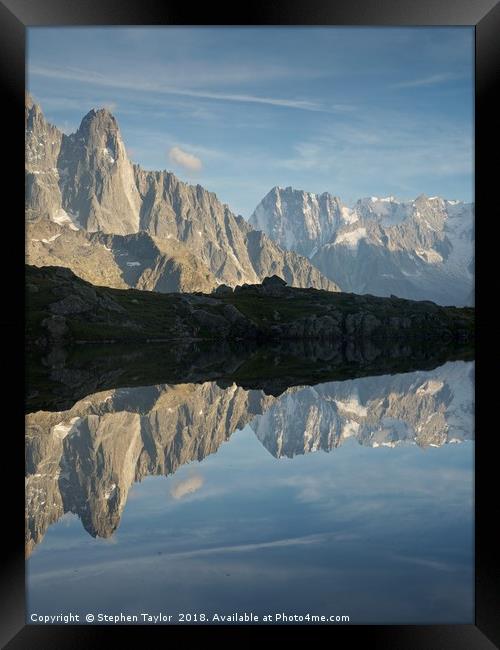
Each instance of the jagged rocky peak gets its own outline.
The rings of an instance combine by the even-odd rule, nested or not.
[[[117,122],[109,110],[104,108],[98,110],[92,109],[83,119],[77,132],[65,138],[60,162],[64,178],[63,208],[77,220],[79,225],[89,232],[101,231],[116,234],[136,233],[139,229],[140,196],[135,182],[133,166],[128,157]]]
[[[78,132],[81,134],[101,133],[104,131],[113,131],[116,133],[119,131],[116,119],[110,111],[110,110],[104,107],[98,109],[92,108],[82,119]]]
[[[300,254],[309,256],[321,245],[329,240],[333,234],[341,218],[341,200],[325,192],[321,195],[294,189],[290,186],[285,188],[275,186],[263,199],[249,219],[250,224],[254,227],[263,231],[281,246],[294,250]]]
[[[41,110],[38,104],[35,103],[31,93],[25,92],[25,113],[26,127],[28,130],[32,130],[37,122],[40,124],[41,120],[45,121]]]
[[[292,252],[283,250],[264,234],[255,230],[240,216],[235,214],[211,192],[199,185],[190,185],[181,181],[169,171],[147,171],[130,161],[115,117],[105,108],[93,109],[86,114],[76,132],[68,136],[48,124],[32,99],[27,99],[26,214],[33,226],[28,233],[28,261],[33,264],[70,266],[78,275],[92,282],[110,282],[109,286],[129,286],[159,290],[208,290],[220,283],[230,284],[255,283],[273,273],[279,273],[290,285],[337,290],[336,284],[322,275],[309,261]],[[88,234],[97,233],[119,236],[133,236],[140,232],[153,240],[150,246],[139,246],[135,240],[92,238]]]
[[[62,133],[54,126],[47,122],[38,104],[34,102],[33,98],[29,93],[25,93],[25,124],[26,138],[25,161],[27,171],[31,171],[48,167],[57,164],[57,160],[60,150],[62,138]]]
[[[142,169],[139,165],[134,165],[134,173],[138,189],[143,203],[141,207],[141,228],[161,237],[174,231],[169,230],[169,216],[177,220],[186,220],[197,223],[208,232],[216,226],[218,222],[228,214],[237,220],[226,205],[221,203],[216,194],[207,190],[200,185],[191,185],[180,180],[171,172],[166,170],[158,171],[150,171]]]
[[[30,110],[35,104],[33,97],[30,92],[26,90],[25,93],[25,107],[26,111]]]
[[[59,179],[58,161],[60,156],[63,134],[54,126],[47,122],[40,108],[29,94],[26,94],[25,125],[25,167],[26,171],[25,196],[26,219],[28,223],[41,222],[46,227],[47,223],[59,219],[62,200]]]
[[[62,133],[54,126],[47,121],[39,104],[35,102],[34,98],[30,93],[26,92],[25,95],[25,125],[27,140],[30,137],[37,137],[42,136],[49,132],[53,134],[59,134],[59,140],[61,139]],[[40,157],[42,159],[45,152],[39,151]]]
[[[121,159],[133,168],[128,158],[116,118],[112,114],[107,108],[102,108],[98,109],[93,109],[84,116],[76,133],[70,136],[70,140],[86,149],[90,155],[96,155],[98,160],[103,160],[108,166],[112,166],[118,163]]]

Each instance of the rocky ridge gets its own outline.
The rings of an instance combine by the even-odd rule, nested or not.
[[[92,110],[85,116],[76,132],[67,136],[46,121],[39,106],[28,96],[26,102],[26,174],[27,262],[37,266],[57,265],[70,268],[79,276],[93,283],[119,288],[133,287],[156,291],[207,291],[221,283],[233,286],[246,282],[259,282],[267,275],[278,274],[292,285],[337,290],[337,285],[323,275],[305,258],[292,251],[285,251],[263,233],[255,230],[240,216],[236,215],[212,193],[200,186],[183,183],[168,171],[147,171],[130,161],[116,119],[107,109]]]
[[[36,345],[43,346],[81,341],[132,341],[249,339],[253,340],[326,339],[347,341],[356,339],[389,340],[438,340],[444,343],[452,341],[473,341],[474,310],[470,308],[441,307],[431,302],[405,300],[394,297],[386,298],[290,287],[276,275],[265,279],[262,284],[240,285],[233,290],[229,287],[220,287],[213,294],[162,294],[133,290],[122,290],[94,286],[76,277],[70,270],[57,267],[26,267],[28,314],[27,339]]]

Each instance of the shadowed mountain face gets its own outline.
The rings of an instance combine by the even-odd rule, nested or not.
[[[337,285],[323,275],[305,258],[292,251],[285,251],[263,233],[255,230],[240,216],[235,215],[216,196],[199,185],[193,186],[182,182],[167,171],[145,171],[130,161],[115,118],[106,109],[92,110],[84,117],[78,130],[67,136],[46,121],[39,106],[27,96],[26,111],[26,174],[27,262],[39,266],[51,265],[69,267],[79,276],[95,284],[119,288],[131,287],[162,292],[183,291],[209,291],[221,283],[232,285],[257,282],[275,273],[294,286],[339,290]]]
[[[26,551],[29,555],[51,525],[68,512],[77,514],[88,533],[95,537],[110,537],[118,526],[132,485],[150,475],[170,475],[182,465],[203,459],[216,451],[236,431],[248,425],[265,448],[276,458],[297,456],[320,450],[329,452],[350,439],[372,448],[414,444],[424,447],[456,443],[473,438],[472,397],[473,363],[459,361],[447,363],[434,370],[356,379],[288,389],[278,397],[266,394],[260,389],[245,389],[233,384],[224,388],[213,382],[112,389],[89,395],[75,403],[69,410],[55,412],[39,411],[28,414],[26,420]]]

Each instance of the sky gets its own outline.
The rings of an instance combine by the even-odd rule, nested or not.
[[[274,28],[130,27],[54,28],[28,28],[27,86],[49,121],[68,133],[74,132],[89,109],[105,106],[115,114],[131,159],[146,169],[173,171],[181,180],[203,186],[247,219],[264,196],[275,185],[319,193],[330,192],[350,205],[360,197],[393,195],[400,199],[411,199],[421,194],[473,201],[474,165],[474,36],[473,27],[388,28],[340,27]]]

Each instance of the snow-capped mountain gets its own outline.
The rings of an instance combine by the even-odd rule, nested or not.
[[[440,304],[472,305],[474,292],[474,204],[422,195],[411,201],[398,201],[392,196],[382,198],[372,197],[360,199],[351,207],[344,205],[339,198],[326,193],[320,195],[292,189],[275,187],[264,198],[250,217],[250,223],[265,232],[281,246],[289,248],[309,257],[312,263],[345,291],[386,296],[393,294],[403,298],[432,300]]]
[[[419,371],[403,374],[361,378],[339,382],[332,382],[288,390],[265,411],[254,418],[250,424],[257,437],[274,457],[291,457],[320,450],[328,452],[341,445],[350,437],[360,444],[371,447],[394,447],[401,444],[415,444],[422,447],[436,447],[473,438],[473,393],[474,365],[469,362],[458,361],[447,363],[433,371]]]

